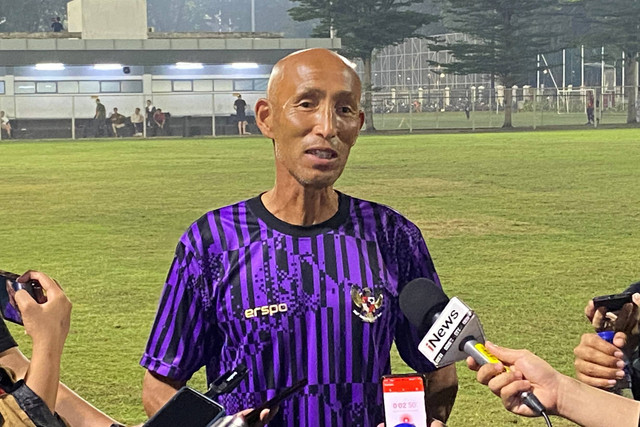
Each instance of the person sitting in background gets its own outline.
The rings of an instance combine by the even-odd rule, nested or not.
[[[113,111],[112,115],[110,117],[110,121],[112,126],[113,132],[115,137],[119,137],[117,130],[117,129],[121,129],[125,127],[125,120],[126,120],[125,116],[119,113],[117,108],[114,108]]]
[[[8,138],[12,138],[12,128],[9,119],[4,111],[0,111],[0,128],[6,132],[8,136]]]
[[[155,112],[153,116],[153,118],[154,122],[158,129],[160,129],[160,134],[164,134],[164,128],[166,120],[166,116],[165,115],[159,107]]]
[[[589,427],[614,426],[619,427],[637,427],[640,416],[640,403],[590,386],[562,374],[551,367],[547,362],[526,350],[514,350],[497,346],[487,341],[486,348],[503,363],[489,364],[480,367],[471,357],[467,359],[468,367],[477,372],[477,380],[484,385],[488,385],[492,392],[501,398],[505,408],[515,414],[529,417],[540,416],[523,403],[520,395],[524,392],[533,392],[546,409],[548,415],[558,415],[582,426]],[[505,371],[505,366],[509,366],[509,372]]]
[[[130,116],[130,120],[133,126],[134,130],[134,136],[142,136],[143,134],[143,126],[144,118],[141,112],[140,108],[136,108],[134,113]]]

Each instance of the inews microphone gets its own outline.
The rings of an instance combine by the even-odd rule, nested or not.
[[[449,300],[440,287],[430,280],[425,278],[419,278],[411,281],[404,287],[399,296],[399,303],[402,312],[424,337],[419,345],[420,352],[437,368],[465,359],[469,355],[480,365],[499,362],[499,360],[486,349],[484,332],[479,319],[471,308],[455,297]],[[525,392],[520,395],[524,403],[536,413],[546,416],[546,409],[533,393]]]

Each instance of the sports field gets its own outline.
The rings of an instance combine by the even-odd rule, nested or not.
[[[579,131],[361,137],[337,188],[349,194],[389,204],[417,223],[425,236],[447,294],[459,296],[479,313],[489,338],[506,346],[530,348],[565,373],[572,373],[572,348],[589,328],[581,312],[589,297],[619,291],[640,277],[640,130],[589,130]],[[29,268],[42,269],[58,279],[74,303],[72,326],[63,357],[62,379],[95,405],[128,424],[142,421],[141,389],[142,369],[137,364],[149,331],[159,295],[178,237],[191,222],[209,209],[249,197],[269,188],[273,180],[271,143],[264,138],[200,140],[134,140],[0,142],[0,158],[4,167],[0,185],[0,268],[20,272]],[[526,420],[506,413],[497,398],[473,380],[473,374],[459,364],[460,392],[449,426],[543,426],[543,419]],[[29,340],[17,327],[10,327],[25,353],[30,354]],[[205,388],[202,374],[191,383],[197,388]],[[407,370],[397,358],[393,369]],[[569,424],[555,419],[555,427]]]

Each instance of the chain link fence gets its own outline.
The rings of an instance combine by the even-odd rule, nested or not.
[[[373,94],[374,127],[380,130],[474,129],[503,127],[505,120],[505,89],[500,87],[493,89],[481,87],[462,89],[441,88],[412,91],[393,90],[385,93],[378,92]],[[555,89],[545,88],[537,88],[525,87],[511,88],[512,100],[512,126],[517,127],[566,126],[586,125],[595,126],[627,123],[628,99],[633,87],[617,87],[613,90],[603,90],[599,87]],[[640,101],[636,100],[636,112],[640,110]],[[636,118],[640,124],[640,117]]]

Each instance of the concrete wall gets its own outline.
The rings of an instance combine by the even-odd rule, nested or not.
[[[148,30],[147,23],[147,9],[146,0],[72,0],[67,5],[69,31],[82,32],[82,39],[147,39]]]

